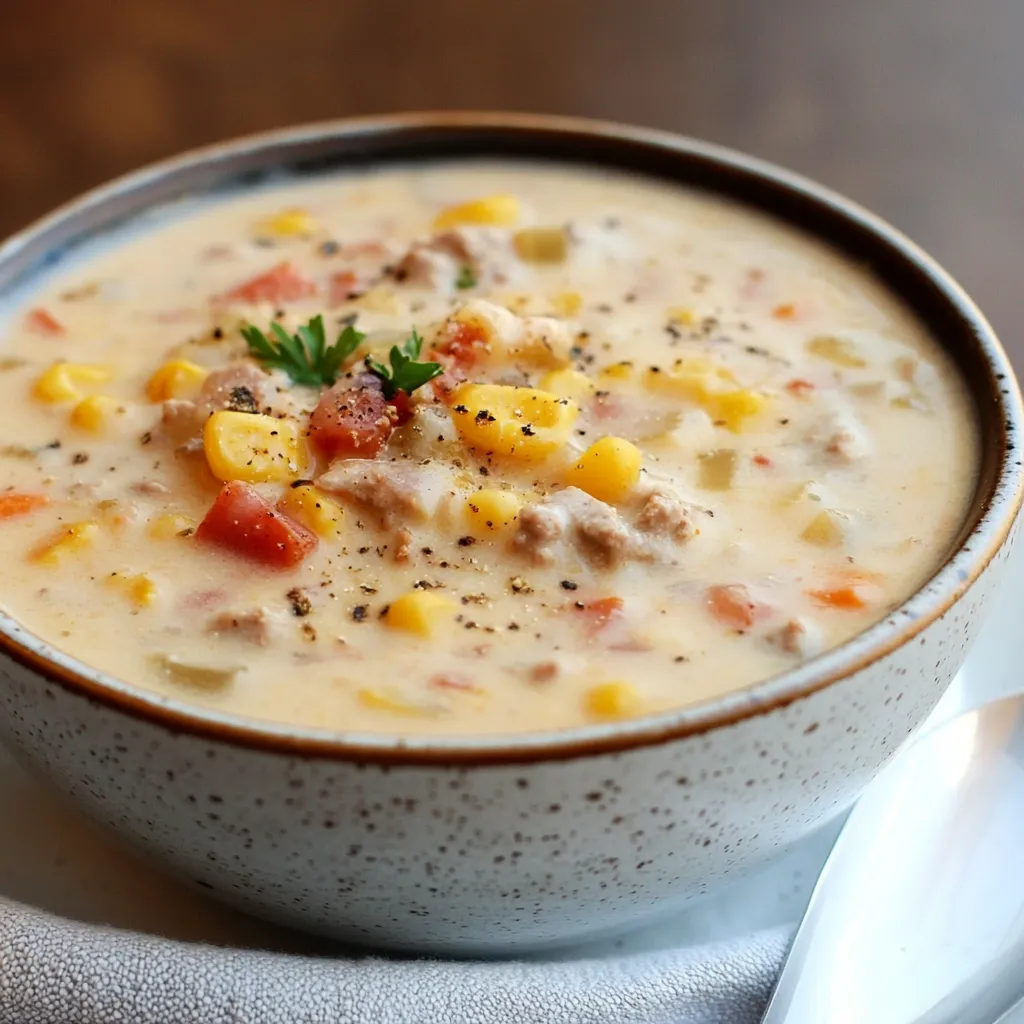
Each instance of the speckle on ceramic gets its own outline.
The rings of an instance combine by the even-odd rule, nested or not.
[[[1021,410],[1007,361],[980,316],[944,274],[889,229],[830,195],[750,160],[683,140],[568,121],[477,117],[483,150],[499,137],[521,154],[564,156],[589,139],[640,169],[653,146],[660,171],[687,180],[716,180],[728,192],[819,224],[901,282],[924,277],[949,322],[949,344],[976,344],[973,386],[990,443],[970,536],[928,585],[888,619],[838,650],[751,690],[654,719],[581,731],[580,735],[416,744],[293,734],[178,707],[69,663],[0,615],[0,728],[25,760],[96,818],[217,896],[270,919],[347,940],[413,950],[473,954],[529,949],[624,930],[677,909],[764,862],[846,807],[934,706],[964,658],[1005,563],[1021,495],[1021,470],[1012,455]],[[456,116],[394,122],[376,131],[344,125],[262,137],[183,160],[126,181],[38,226],[0,251],[0,288],[88,229],[222,177],[333,154],[340,162],[373,146],[400,157],[428,137],[439,153],[466,139],[465,123]]]

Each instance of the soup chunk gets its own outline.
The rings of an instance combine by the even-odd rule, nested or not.
[[[962,522],[975,480],[976,431],[968,397],[952,366],[920,324],[863,270],[824,246],[744,207],[651,180],[550,165],[465,162],[276,182],[249,192],[181,203],[85,251],[32,294],[9,301],[0,382],[6,429],[0,453],[0,579],[5,610],[59,648],[136,686],[247,717],[341,731],[487,734],[564,728],[660,712],[755,684],[854,636],[906,599],[939,565]]]

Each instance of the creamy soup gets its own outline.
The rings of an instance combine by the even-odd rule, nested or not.
[[[9,318],[0,375],[4,430],[0,459],[0,594],[9,613],[62,650],[143,688],[243,716],[341,730],[417,733],[495,733],[567,727],[667,710],[752,685],[853,636],[903,601],[936,569],[962,522],[975,480],[976,429],[964,385],[918,322],[865,272],[819,243],[737,204],[645,179],[537,164],[458,163],[280,182],[249,193],[178,204],[115,245],[60,273]]]

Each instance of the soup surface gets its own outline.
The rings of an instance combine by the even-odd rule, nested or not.
[[[136,685],[241,715],[339,730],[415,733],[494,733],[558,728],[664,710],[744,687],[850,638],[900,603],[935,570],[963,519],[975,480],[976,433],[966,389],[919,324],[868,275],[825,247],[740,206],[645,179],[548,165],[457,163],[279,182],[251,193],[180,203],[47,283],[10,316],[0,369],[4,432],[0,458],[0,595],[9,613],[59,648]]]

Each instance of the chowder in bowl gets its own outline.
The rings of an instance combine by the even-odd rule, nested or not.
[[[849,802],[935,702],[958,664],[1006,549],[1021,484],[1011,448],[1020,402],[1003,354],[981,317],[942,272],[891,229],[817,188],[730,153],[656,134],[545,119],[455,116],[338,125],[267,136],[188,156],[90,195],[9,244],[0,258],[9,296],[0,389],[8,417],[0,468],[4,682],[0,709],[14,745],[97,815],[226,898],[297,926],[380,944],[454,951],[518,948],[626,927],[759,863]]]

